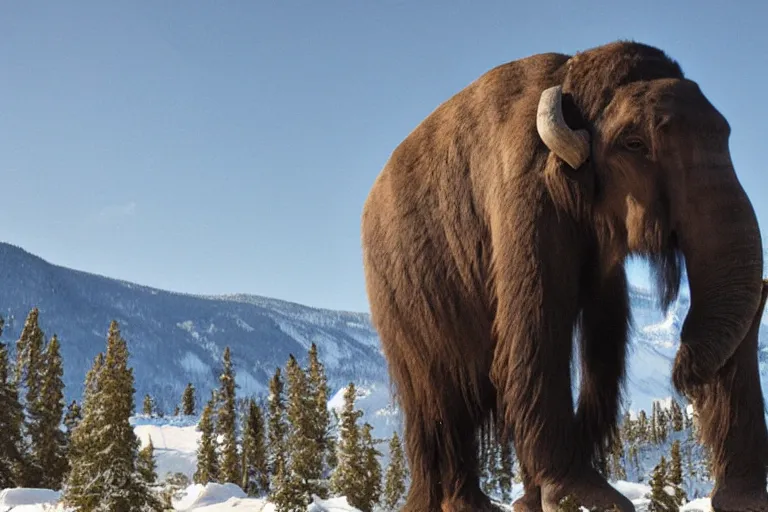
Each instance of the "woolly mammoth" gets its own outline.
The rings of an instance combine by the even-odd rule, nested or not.
[[[691,300],[671,378],[679,391],[708,409],[701,417],[705,440],[714,452],[717,486],[713,500],[719,510],[767,510],[766,481],[767,439],[758,371],[755,320],[761,308],[763,259],[761,237],[753,208],[735,174],[729,152],[729,124],[677,64],[659,49],[633,42],[616,42],[571,56],[553,53],[536,55],[495,67],[437,108],[394,151],[372,187],[362,214],[362,242],[366,283],[373,322],[379,334],[405,422],[405,440],[412,481],[404,510],[411,512],[491,510],[490,501],[479,488],[475,433],[496,429],[502,440],[512,442],[526,479],[526,495],[515,503],[518,510],[553,510],[560,499],[569,494],[589,508],[633,510],[632,503],[615,491],[593,467],[616,431],[625,371],[630,311],[624,263],[631,254],[646,257],[655,269],[662,306],[666,309],[679,291],[683,262],[688,272]],[[574,409],[570,368],[573,341],[579,344],[581,366],[578,401]]]

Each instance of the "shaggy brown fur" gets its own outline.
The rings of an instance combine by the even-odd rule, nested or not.
[[[727,147],[728,125],[681,69],[660,50],[638,43],[616,42],[571,57],[550,52],[497,66],[441,105],[398,146],[374,184],[363,210],[362,237],[366,281],[373,321],[379,334],[405,421],[405,441],[412,479],[405,510],[409,512],[489,510],[489,499],[479,490],[476,431],[497,421],[503,435],[513,440],[520,463],[530,478],[529,490],[548,511],[564,494],[573,494],[585,505],[632,510],[632,504],[612,489],[591,467],[616,430],[625,371],[629,309],[624,262],[630,253],[647,256],[657,271],[662,303],[666,307],[678,293],[683,255],[689,272],[693,306],[684,326],[681,353],[674,370],[676,385],[690,394],[712,379],[743,338],[758,304],[763,254],[755,215],[731,168]],[[571,129],[585,128],[592,138],[589,160],[574,170],[544,145],[537,132],[535,112],[543,89],[562,84],[564,117]],[[574,414],[570,375],[573,333],[578,332],[583,371],[578,406]],[[755,368],[734,357],[743,378],[754,380]],[[728,444],[723,453],[730,462],[742,452]],[[758,414],[754,400],[743,406],[745,414]],[[755,347],[739,347],[754,358]],[[728,383],[719,395],[731,396]],[[762,430],[749,433],[763,439]]]

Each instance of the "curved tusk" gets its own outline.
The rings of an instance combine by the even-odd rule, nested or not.
[[[544,144],[557,156],[569,164],[572,168],[577,169],[586,161],[590,152],[590,137],[588,131],[581,129],[573,131],[565,122],[562,111],[562,86],[558,85],[544,90],[540,97],[537,113],[537,131]]]

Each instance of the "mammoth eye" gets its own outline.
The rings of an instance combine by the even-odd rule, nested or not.
[[[647,148],[644,142],[641,138],[634,136],[629,136],[624,139],[623,142],[624,147],[629,150],[635,152],[646,152]]]

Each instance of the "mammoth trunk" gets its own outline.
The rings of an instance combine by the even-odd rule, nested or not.
[[[681,212],[678,216],[676,228],[686,262],[690,288],[691,306],[682,328],[680,349],[673,376],[675,385],[680,391],[690,396],[703,384],[709,381],[733,354],[749,330],[761,297],[762,275],[762,245],[759,229],[753,208],[728,161],[721,165],[699,166],[689,173],[686,195]]]

